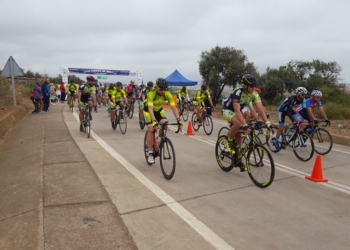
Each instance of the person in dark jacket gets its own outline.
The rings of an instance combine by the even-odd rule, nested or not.
[[[44,112],[47,112],[49,107],[50,101],[50,85],[49,87],[50,82],[49,78],[46,78],[44,83],[42,83],[41,90],[42,90],[43,100],[44,104],[43,109]]]

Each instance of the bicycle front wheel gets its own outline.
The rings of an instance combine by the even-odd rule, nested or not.
[[[198,131],[200,126],[197,125],[197,122],[196,113],[193,113],[191,118],[192,126],[192,127],[194,131]]]
[[[189,117],[189,112],[187,108],[183,107],[182,113],[182,117],[185,122],[187,122],[187,121]]]
[[[229,128],[227,127],[223,127],[219,130],[218,134],[218,138],[223,135],[227,136],[228,132],[229,132]]]
[[[332,136],[330,134],[326,129],[322,128],[315,128],[311,134],[311,138],[313,139],[315,150],[315,152],[321,155],[325,155],[329,153],[331,151],[333,144]]]
[[[139,121],[140,129],[143,130],[145,126],[146,123],[145,118],[142,118],[142,120],[140,114],[139,116]]]
[[[228,172],[232,170],[234,166],[233,161],[233,155],[228,152],[226,147],[228,139],[229,138],[225,135],[223,135],[219,137],[216,143],[215,150],[215,152],[216,160],[218,164],[223,171]]]
[[[206,116],[203,122],[203,127],[206,134],[209,135],[212,133],[213,129],[213,122],[211,116]]]
[[[311,159],[314,153],[314,144],[312,139],[310,135],[304,132],[300,132],[300,133],[296,135],[295,139],[293,140],[292,145],[293,151],[295,155],[299,160],[303,161],[307,161]]]
[[[247,171],[252,182],[257,186],[261,188],[265,188],[271,185],[274,179],[275,173],[275,167],[273,159],[269,151],[263,146],[259,144],[254,144],[249,150],[247,154],[246,161]]]
[[[134,108],[134,103],[131,103],[129,109],[129,114],[128,116],[131,120],[133,118]]]
[[[176,164],[176,160],[174,147],[172,143],[169,138],[164,138],[161,142],[159,150],[160,154],[159,156],[160,160],[161,171],[162,171],[164,177],[168,180],[172,179],[175,173]]]
[[[125,134],[127,130],[127,119],[125,113],[121,113],[123,114],[119,114],[119,124],[120,132],[123,134]]]

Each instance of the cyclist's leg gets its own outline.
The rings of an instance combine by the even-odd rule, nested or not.
[[[299,114],[295,113],[292,117],[294,122],[300,123],[300,130],[303,131],[304,131],[305,127],[304,118]]]
[[[167,120],[166,115],[164,110],[163,109],[159,112],[156,112],[155,115],[155,117],[160,124],[162,124],[166,122]],[[159,136],[161,136],[161,129],[159,132]]]
[[[115,119],[115,115],[116,105],[115,100],[116,99],[112,98],[110,103],[111,109],[111,117],[110,115],[111,119],[112,124],[113,123]]]
[[[276,138],[280,138],[279,137],[284,129],[285,125],[285,122],[286,112],[282,111],[283,112],[280,111],[279,110],[277,115],[278,119],[279,127],[276,133]]]
[[[251,115],[249,107],[244,107],[241,111],[243,115],[243,116],[245,119],[246,123],[249,123],[250,121]]]

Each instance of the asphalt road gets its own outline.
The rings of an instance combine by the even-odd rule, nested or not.
[[[147,166],[143,151],[143,140],[145,131],[139,128],[137,115],[128,120],[127,134],[121,134],[119,128],[113,132],[105,106],[92,116],[92,138],[88,139],[78,130],[77,115],[73,115],[66,106],[64,110],[64,119],[71,134],[90,163],[116,206],[139,249],[305,249],[349,249],[350,243],[350,178],[349,147],[334,145],[333,149],[328,155],[322,156],[323,176],[328,179],[329,183],[317,183],[304,179],[305,175],[310,175],[314,166],[316,155],[308,162],[302,162],[295,157],[291,148],[273,154],[276,167],[275,179],[271,186],[265,189],[260,189],[253,184],[246,172],[242,173],[235,169],[228,173],[221,170],[216,162],[214,149],[218,130],[225,125],[225,121],[214,118],[214,132],[208,137],[202,128],[192,136],[186,136],[187,123],[184,123],[183,134],[175,134],[172,128],[167,134],[175,146],[177,166],[174,178],[168,182],[161,173],[158,157],[155,165]],[[175,120],[171,112],[166,111],[170,122]]]

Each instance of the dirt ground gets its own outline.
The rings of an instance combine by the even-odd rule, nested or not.
[[[331,126],[326,128],[332,135],[336,135],[338,136],[350,138],[350,120],[331,120]],[[278,122],[276,111],[268,111],[270,110],[267,111],[271,114],[270,115],[269,121],[274,124],[277,124]],[[223,120],[223,117],[221,113],[221,109],[215,109],[213,113],[212,111],[212,116],[218,118],[222,118]]]

